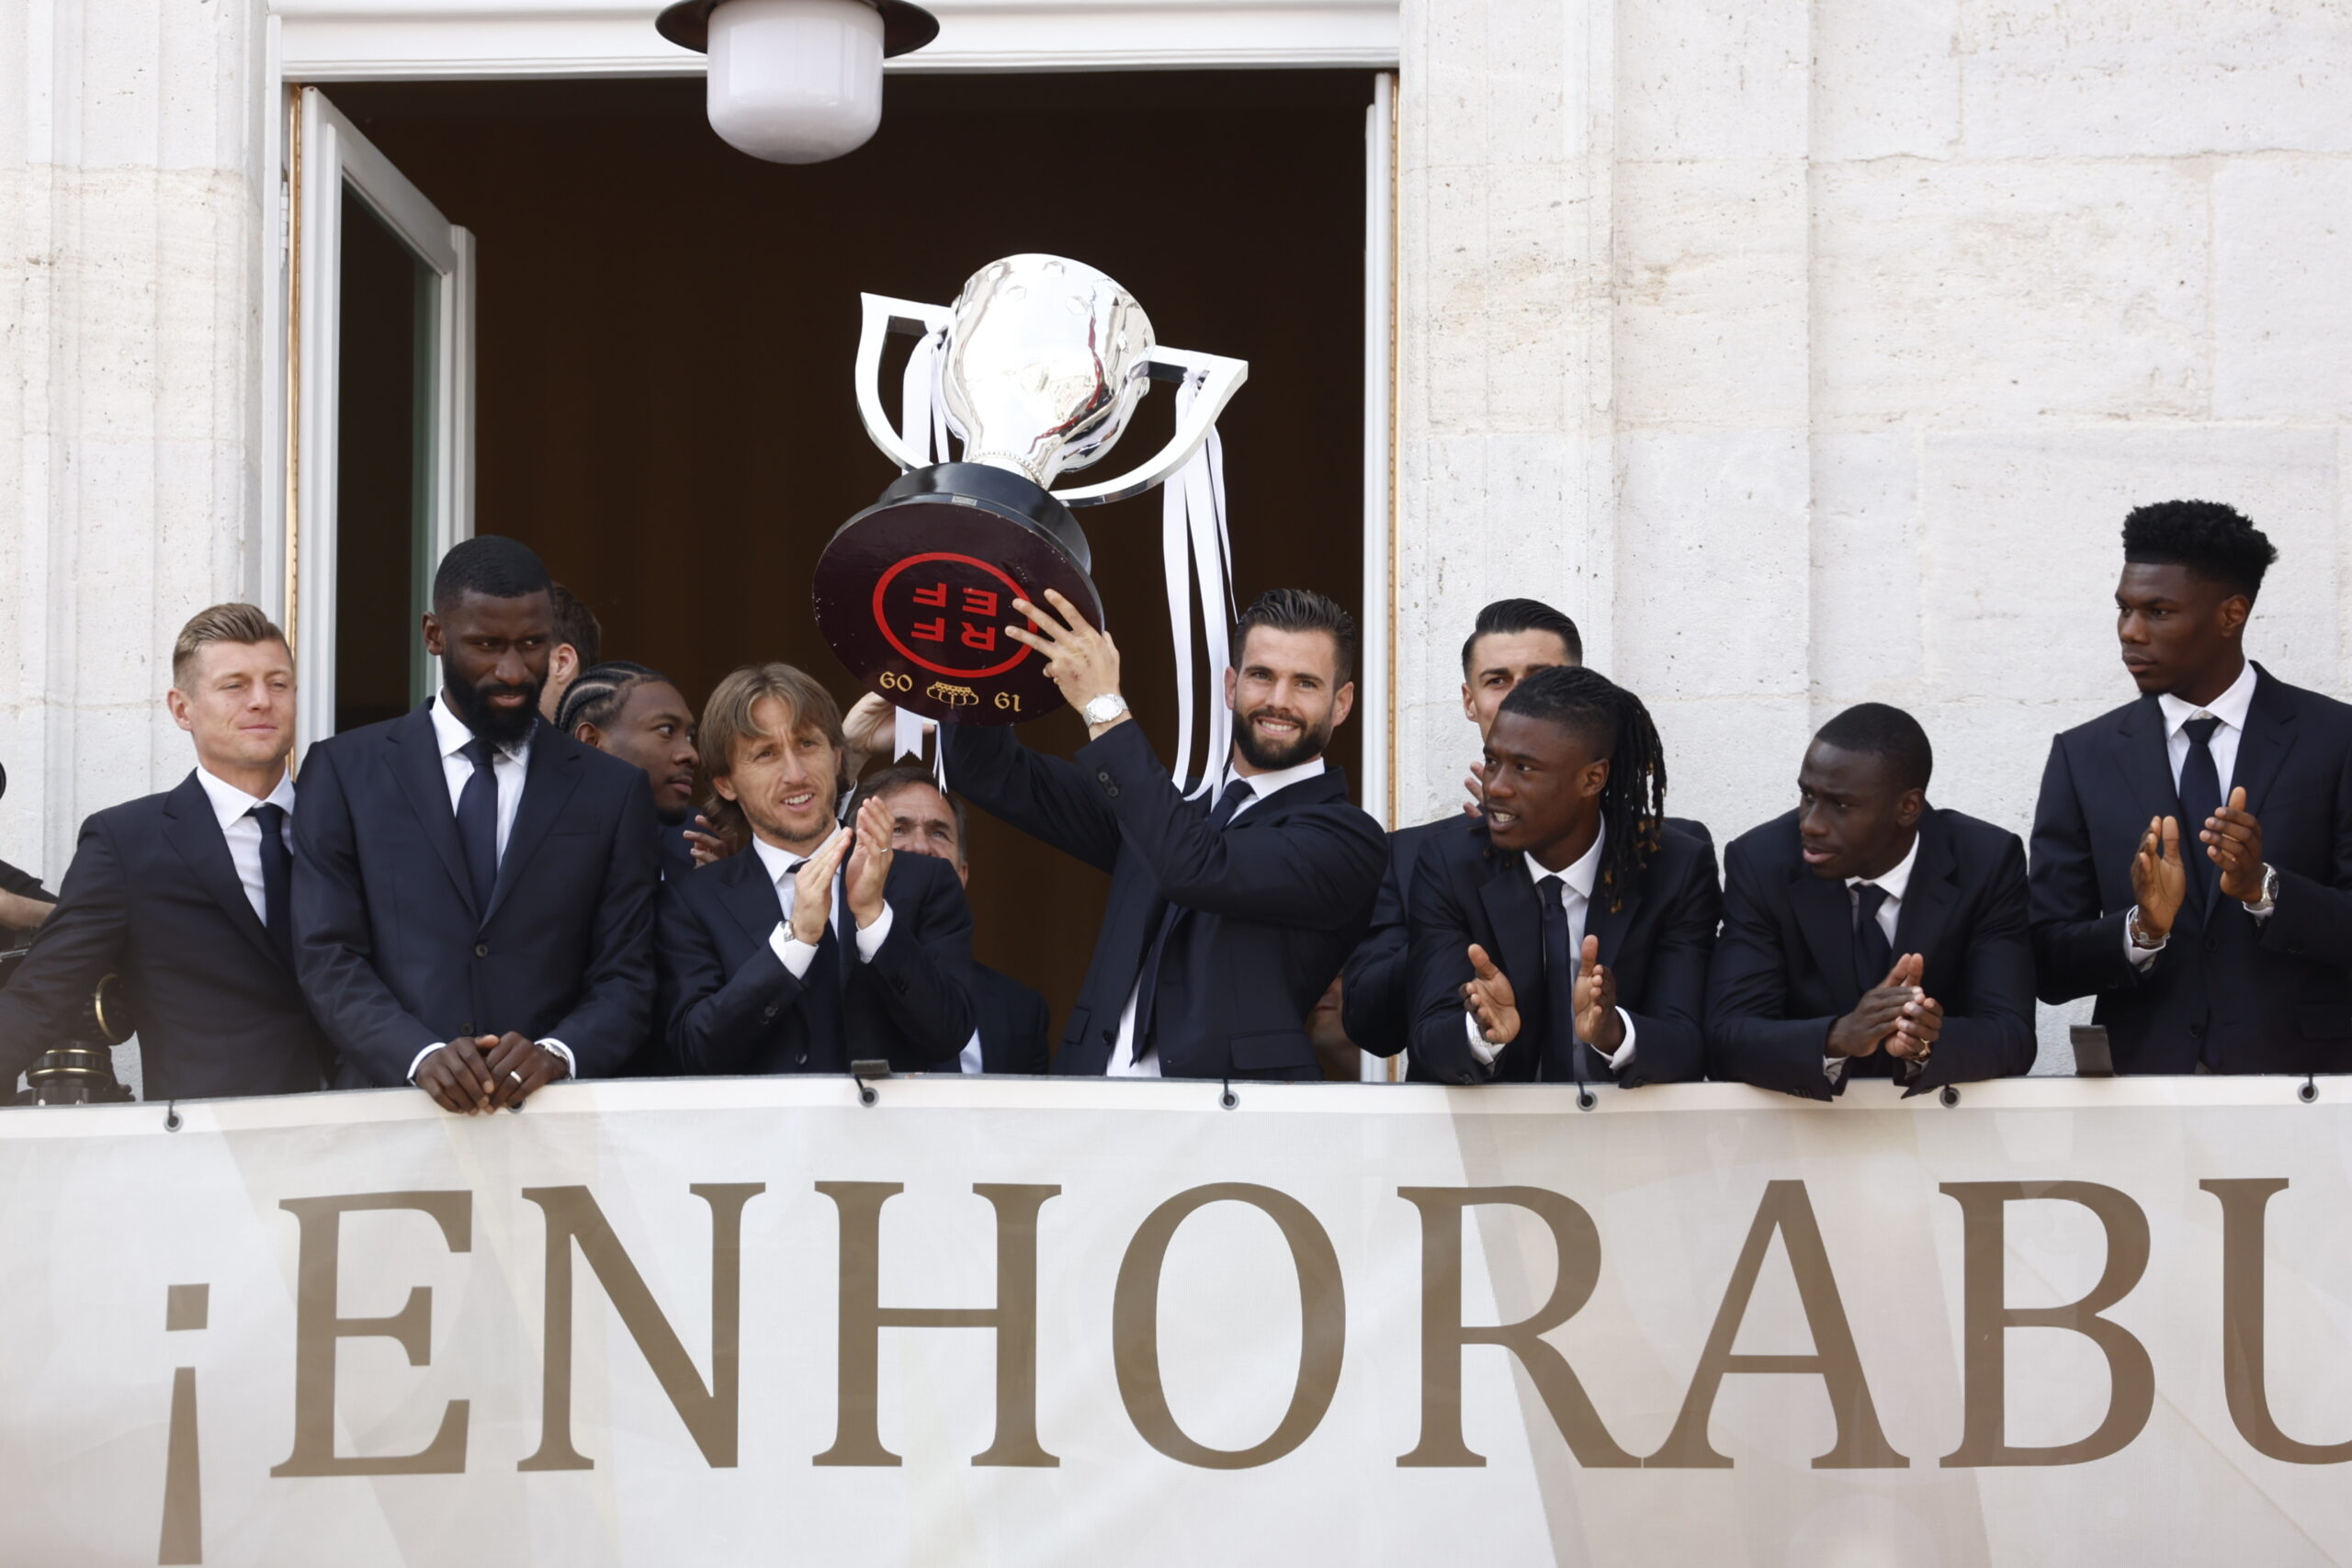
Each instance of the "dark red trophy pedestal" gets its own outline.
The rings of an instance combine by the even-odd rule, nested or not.
[[[909,471],[837,531],[820,558],[814,575],[815,618],[829,645],[858,681],[900,707],[941,721],[991,725],[1023,722],[1063,705],[1036,652],[1004,634],[1007,627],[1030,625],[1012,606],[1015,597],[1044,605],[1046,588],[1060,591],[1096,627],[1103,625],[1100,601],[1089,576],[1091,551],[1069,510],[1023,476],[986,465],[951,463]]]

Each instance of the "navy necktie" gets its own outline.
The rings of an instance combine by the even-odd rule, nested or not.
[[[284,838],[285,808],[273,803],[264,803],[250,809],[247,815],[255,818],[261,829],[260,855],[265,897],[265,926],[274,946],[290,970],[293,964],[293,938],[290,915],[290,886],[291,857]]]
[[[1569,925],[1564,899],[1565,880],[1557,875],[1547,875],[1535,882],[1544,955],[1545,1003],[1550,1023],[1541,1048],[1535,1076],[1540,1079],[1582,1081],[1575,1027],[1574,986],[1578,957],[1570,940]]]
[[[1153,1009],[1159,980],[1159,973],[1166,942],[1183,910],[1172,903],[1167,904],[1143,955],[1138,982],[1131,1060],[1139,1062],[1146,1051],[1153,1046],[1152,1032],[1155,1022]],[[1247,779],[1236,778],[1227,783],[1207,821],[1213,830],[1222,830],[1245,804],[1254,797],[1254,790]]]
[[[2218,871],[2199,837],[2208,818],[2221,808],[2222,794],[2217,764],[2211,749],[2211,739],[2222,722],[2218,717],[2207,716],[2188,719],[2182,728],[2191,742],[2181,773],[2179,793],[2182,814],[2180,825],[2181,854],[2187,864],[2188,885],[2200,908],[2212,908]]]
[[[1881,987],[1893,965],[1892,944],[1878,917],[1890,894],[1887,889],[1873,883],[1863,883],[1855,887],[1854,961],[1857,984],[1863,993]]]
[[[456,815],[458,837],[478,917],[486,917],[498,875],[498,795],[492,747],[478,736],[461,749],[474,769],[459,795]]]

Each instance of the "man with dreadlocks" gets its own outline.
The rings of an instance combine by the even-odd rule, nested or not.
[[[2027,931],[2026,861],[2017,834],[1927,802],[1933,756],[1926,732],[1909,714],[1883,704],[1861,704],[1837,716],[1815,735],[1800,766],[1798,807],[1737,838],[1726,848],[1724,919],[1708,988],[1709,1076],[1826,1100],[1856,1077],[1894,1077],[1914,1094],[1948,1084],[2028,1073],[2034,1060],[2033,960]]]
[[[1492,1080],[1636,1083],[1699,1078],[1703,1057],[1700,1005],[1722,901],[1711,846],[1663,819],[1667,771],[1658,736],[1640,699],[1589,669],[1555,666],[1527,674],[1502,702],[1485,739],[1485,818],[1463,833],[1431,838],[1418,858],[1409,893],[1414,1059],[1438,1081],[1470,1084]]]

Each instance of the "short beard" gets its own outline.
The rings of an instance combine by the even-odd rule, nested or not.
[[[1296,738],[1285,746],[1271,746],[1259,736],[1252,720],[1262,709],[1238,716],[1234,744],[1249,765],[1261,772],[1275,772],[1297,766],[1321,754],[1329,743],[1333,729],[1328,721],[1318,728],[1303,725]]]
[[[480,686],[465,683],[448,656],[443,656],[444,693],[458,716],[473,734],[495,747],[507,750],[525,739],[539,720],[538,704],[544,686],[544,680],[515,686],[493,681]],[[510,690],[523,692],[526,701],[511,716],[491,706],[489,696]]]

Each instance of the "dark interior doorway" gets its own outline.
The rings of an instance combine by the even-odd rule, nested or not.
[[[1067,254],[1104,269],[1136,294],[1162,342],[1249,359],[1252,376],[1223,419],[1238,598],[1281,584],[1318,588],[1361,614],[1364,125],[1374,78],[1357,71],[889,77],[882,130],[868,146],[832,164],[786,168],[735,153],[707,130],[699,80],[336,85],[329,96],[478,247],[476,529],[526,539],[601,617],[605,652],[662,668],[697,702],[729,668],[777,657],[817,671],[847,702],[857,694],[815,632],[808,575],[825,539],[895,476],[860,428],[851,388],[860,290],[945,303],[981,264],[1024,250]],[[1084,974],[1106,885],[1098,874],[977,815],[971,846],[977,956],[1045,990],[1059,1024]],[[1081,513],[1132,701],[1164,757],[1176,739],[1157,494]],[[1165,438],[1173,399],[1158,389],[1101,474],[1130,467]],[[1084,732],[1067,712],[1023,729],[1032,746],[1067,756]],[[1332,760],[1354,771],[1361,724],[1340,732]],[[896,366],[886,372],[886,405],[896,410]]]

